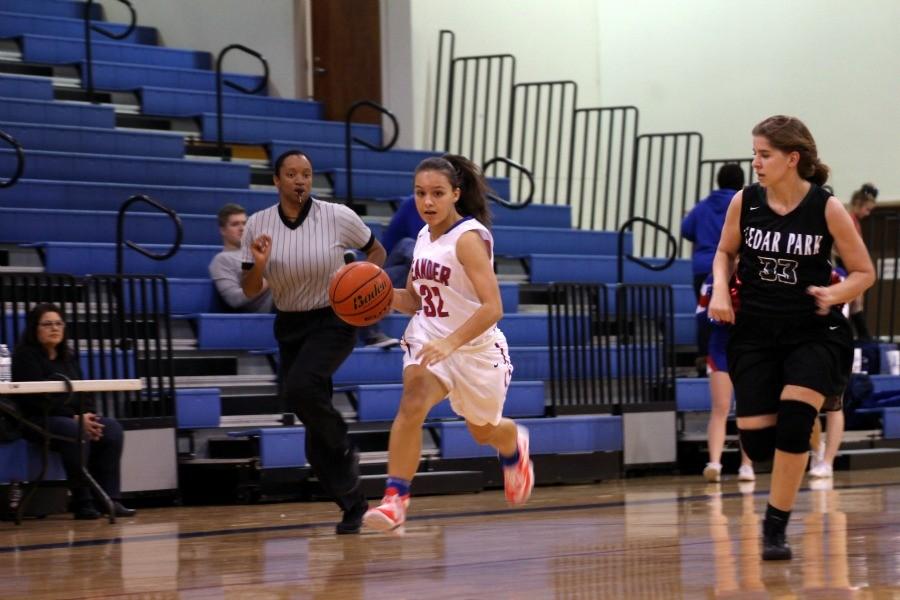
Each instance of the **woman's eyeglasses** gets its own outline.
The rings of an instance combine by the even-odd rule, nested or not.
[[[42,321],[38,323],[39,326],[45,328],[63,328],[65,325],[64,321],[59,320],[54,321]]]

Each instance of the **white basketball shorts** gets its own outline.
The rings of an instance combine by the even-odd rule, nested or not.
[[[478,426],[488,424],[497,425],[500,421],[505,400],[513,369],[505,336],[496,328],[478,339],[476,344],[467,345],[457,350],[441,362],[426,367],[447,387],[452,410],[472,424]],[[428,340],[417,326],[414,318],[408,327],[401,342],[404,353],[403,368],[420,363],[416,356]]]

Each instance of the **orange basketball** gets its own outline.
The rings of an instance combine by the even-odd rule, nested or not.
[[[344,321],[355,326],[369,326],[381,320],[391,309],[393,294],[392,282],[386,272],[371,262],[354,262],[341,267],[333,276],[329,285],[329,299],[336,314]]]

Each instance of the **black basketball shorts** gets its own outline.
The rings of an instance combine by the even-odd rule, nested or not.
[[[828,398],[842,395],[849,378],[853,358],[852,335],[849,323],[836,309],[827,315],[788,319],[765,317],[740,313],[732,330],[727,350],[729,373],[734,385],[736,400],[736,416],[742,417],[777,413],[782,390],[788,384],[812,389]]]

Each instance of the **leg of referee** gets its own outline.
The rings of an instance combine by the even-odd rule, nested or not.
[[[285,405],[293,406],[306,429],[306,446],[307,458],[322,486],[343,511],[343,517],[336,530],[339,534],[358,533],[367,505],[359,481],[358,457],[349,440],[346,423],[332,404],[332,375],[349,355],[355,343],[356,329],[338,320],[329,308],[303,313],[279,313],[275,328],[281,355],[282,392]]]

